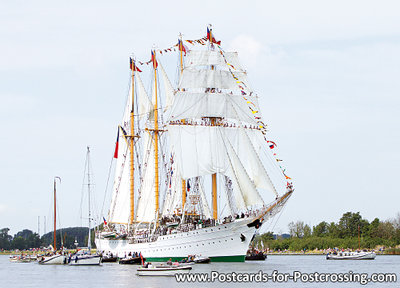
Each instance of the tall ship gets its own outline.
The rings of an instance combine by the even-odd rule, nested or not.
[[[268,138],[267,128],[262,119],[257,93],[252,89],[236,52],[225,52],[209,26],[205,37],[193,40],[178,39],[178,43],[166,49],[152,49],[151,59],[145,63],[131,57],[130,62],[131,75],[129,95],[121,123],[118,127],[115,155],[116,160],[111,202],[107,217],[96,233],[95,242],[98,250],[122,257],[131,253],[140,253],[149,261],[179,260],[191,255],[210,257],[212,261],[243,262],[250,243],[263,224],[271,220],[284,206],[294,191],[293,186],[274,150],[276,144]],[[172,84],[162,64],[164,55],[174,51],[178,53],[177,84]],[[140,75],[146,63],[151,72],[151,89],[146,89]]]

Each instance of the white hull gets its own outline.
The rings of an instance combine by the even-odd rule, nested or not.
[[[189,273],[192,268],[187,266],[186,267],[182,266],[184,267],[172,267],[156,268],[158,267],[152,268],[141,268],[141,267],[137,269],[137,275],[142,276],[174,276],[175,274],[182,273]]]
[[[70,260],[69,265],[73,266],[90,265],[101,265],[101,256],[99,255],[84,255],[82,256],[78,256],[72,257],[71,262]]]
[[[98,251],[109,251],[121,257],[130,252],[141,252],[143,256],[149,261],[165,261],[171,258],[184,258],[190,255],[201,255],[206,257],[210,257],[213,261],[243,261],[253,236],[256,230],[256,227],[250,227],[246,226],[255,219],[251,217],[237,220],[233,222],[216,226],[198,229],[186,232],[159,236],[157,240],[153,242],[141,243],[129,243],[130,240],[95,239]]]
[[[326,256],[327,260],[374,260],[376,256],[377,255],[373,252],[353,252],[349,253],[343,252],[336,255],[332,254],[330,254]]]
[[[43,257],[43,259],[39,260],[39,264],[46,265],[58,265],[65,264],[65,256],[63,255],[52,255],[54,256]]]

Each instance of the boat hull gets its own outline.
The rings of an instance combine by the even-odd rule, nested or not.
[[[230,223],[173,234],[159,236],[157,240],[153,242],[141,243],[129,243],[129,240],[96,239],[96,245],[98,250],[112,253],[121,257],[130,252],[141,252],[143,256],[149,261],[158,262],[163,262],[168,260],[179,261],[185,258],[189,255],[200,255],[211,258],[211,262],[244,262],[246,253],[253,236],[256,231],[256,227],[247,227],[255,219],[250,217],[237,220]]]
[[[149,268],[145,268],[141,267],[137,269],[137,275],[142,276],[174,276],[175,274],[182,273],[189,273],[192,268],[193,267],[187,266],[181,266],[179,267],[164,267],[160,268],[160,267]]]
[[[376,254],[373,252],[367,252],[365,253],[358,253],[346,255],[342,254],[341,256],[340,254],[338,255],[330,254],[326,256],[326,259],[329,260],[373,260],[376,258]]]
[[[52,255],[54,256],[43,257],[38,263],[42,265],[59,265],[66,264],[66,257],[63,255]]]
[[[74,257],[70,260],[69,265],[74,266],[82,266],[97,265],[101,265],[101,258],[103,258],[99,255],[90,255],[86,256],[80,256]]]

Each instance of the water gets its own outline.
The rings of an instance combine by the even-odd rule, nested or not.
[[[114,287],[138,287],[142,288],[149,287],[233,287],[297,287],[301,288],[318,287],[399,287],[400,279],[400,256],[378,256],[374,261],[327,261],[324,256],[310,256],[306,255],[292,256],[269,255],[266,261],[257,261],[242,263],[222,263],[200,264],[194,265],[191,273],[217,271],[221,273],[229,273],[233,272],[240,273],[256,273],[261,270],[265,273],[271,274],[275,269],[280,273],[293,273],[293,271],[299,271],[303,273],[347,273],[351,271],[355,273],[366,273],[370,275],[374,273],[395,273],[398,278],[397,282],[387,283],[369,283],[365,286],[358,283],[306,283],[289,281],[285,283],[278,283],[269,281],[265,283],[223,283],[216,281],[212,283],[177,283],[174,277],[154,277],[136,276],[136,265],[120,265],[116,263],[105,263],[101,266],[76,266],[40,265],[36,263],[13,263],[8,260],[8,256],[0,255],[0,287],[39,287],[43,288],[54,287],[99,287],[103,288]]]

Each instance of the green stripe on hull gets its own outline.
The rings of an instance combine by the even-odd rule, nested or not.
[[[245,255],[237,255],[235,256],[223,256],[209,257],[211,258],[211,262],[245,262]],[[180,261],[185,258],[188,258],[186,257],[146,257],[146,261],[149,262],[165,262],[171,259],[171,261]]]

